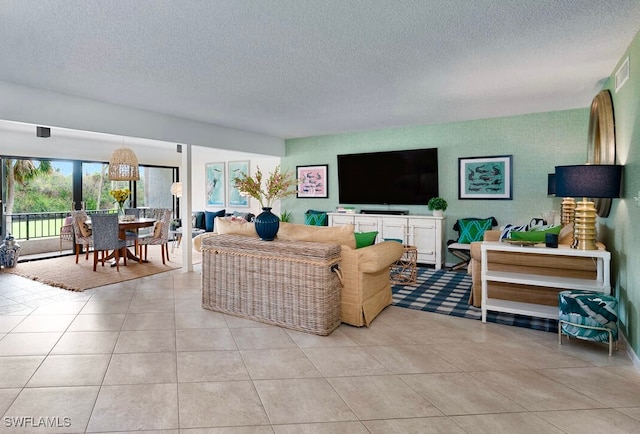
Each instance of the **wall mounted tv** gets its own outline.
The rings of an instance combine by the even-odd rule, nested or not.
[[[439,195],[438,178],[438,161],[437,148],[337,155],[339,194],[339,202],[343,204],[378,204],[401,205],[426,205],[429,199]]]

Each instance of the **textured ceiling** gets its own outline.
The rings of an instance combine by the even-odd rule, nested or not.
[[[0,4],[0,81],[164,113],[190,119],[287,138],[587,107],[640,28],[640,0],[166,0],[63,0],[3,0]]]

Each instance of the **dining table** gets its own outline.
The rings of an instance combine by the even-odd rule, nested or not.
[[[150,227],[154,225],[157,219],[143,217],[130,220],[119,220],[119,238],[125,240],[127,239],[127,232],[136,232],[140,229],[146,227]],[[126,254],[128,259],[134,260],[140,262],[149,262],[145,260],[142,260],[129,250],[129,248],[125,246]]]
[[[119,219],[119,238],[123,240],[127,240],[127,231],[136,232],[140,229],[146,227],[150,227],[154,225],[157,219],[144,217],[140,218],[127,219],[126,217]],[[125,251],[120,253],[122,258],[125,254],[128,259],[138,262],[149,262],[140,258],[127,247],[124,247]],[[106,256],[105,260],[115,259],[115,251]],[[92,224],[89,218],[86,222],[89,227]],[[115,260],[111,265],[112,267],[116,266]]]

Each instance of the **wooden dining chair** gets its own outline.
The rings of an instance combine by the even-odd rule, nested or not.
[[[119,271],[119,264],[120,254],[126,247],[126,240],[119,239],[119,224],[117,214],[96,214],[92,216],[92,224],[94,251],[94,256],[93,271],[96,271],[98,260],[98,254],[101,253],[101,258],[102,266],[104,266],[106,252],[113,249],[117,271]],[[126,266],[126,254],[123,254],[124,264]]]

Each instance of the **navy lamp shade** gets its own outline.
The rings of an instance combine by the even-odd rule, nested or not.
[[[548,175],[548,188],[547,195],[550,196],[555,196],[556,194],[556,188],[555,173],[551,173],[549,174]]]
[[[562,197],[580,197],[584,199],[576,204],[573,223],[574,224],[572,248],[583,250],[594,250],[598,249],[596,242],[596,225],[597,213],[594,202],[588,200],[588,198],[616,198],[620,197],[622,166],[616,165],[593,165],[555,166],[555,183],[556,195]]]
[[[556,166],[555,175],[555,182],[556,196],[563,197],[612,198],[619,198],[621,185],[622,166],[618,165],[597,165],[582,165]]]

